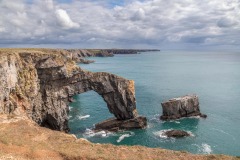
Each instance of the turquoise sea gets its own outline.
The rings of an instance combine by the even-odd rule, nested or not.
[[[137,108],[138,112],[148,118],[148,128],[141,130],[135,130],[116,133],[104,133],[106,132],[93,133],[91,129],[93,128],[95,123],[102,121],[113,116],[109,112],[103,98],[93,91],[74,96],[76,102],[70,104],[69,125],[72,133],[79,137],[87,138],[90,141],[96,143],[111,143],[117,145],[141,145],[151,147],[157,147],[174,150],[182,150],[202,154],[224,154],[240,156],[240,52],[208,52],[174,51],[162,51],[160,52],[149,52],[132,55],[116,55],[113,57],[102,58],[98,57],[90,58],[97,61],[95,63],[86,65],[82,64],[80,65],[83,69],[95,72],[110,72],[135,81]],[[208,119],[194,118],[186,118],[174,121],[165,122],[158,119],[162,112],[161,102],[176,97],[185,95],[190,93],[195,93],[199,96],[201,112],[208,115]],[[166,138],[161,134],[167,129],[181,129],[191,132],[192,136],[180,139]]]

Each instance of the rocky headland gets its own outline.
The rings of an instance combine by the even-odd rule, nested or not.
[[[93,90],[103,97],[104,100],[107,104],[109,111],[115,116],[118,121],[123,121],[137,118],[138,114],[136,108],[134,81],[125,79],[121,77],[108,73],[99,72],[95,73],[85,71],[78,67],[75,62],[74,53],[63,50],[39,49],[2,49],[0,52],[1,57],[0,64],[1,83],[0,86],[0,114],[19,115],[25,115],[29,118],[37,123],[41,126],[47,127],[56,130],[68,132],[68,115],[69,109],[68,105],[74,95]],[[141,126],[135,126],[132,128],[144,128]]]
[[[66,49],[65,51],[69,52],[71,55],[73,60],[78,63],[82,63],[87,64],[92,63],[95,61],[86,59],[88,57],[111,57],[115,55],[113,54],[137,54],[143,52],[150,52],[159,51],[161,50],[153,49]]]

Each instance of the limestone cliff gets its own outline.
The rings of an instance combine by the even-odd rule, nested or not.
[[[0,57],[1,55],[0,64],[0,114],[3,113],[11,115],[24,115],[35,121],[40,125],[56,130],[64,131],[68,131],[68,114],[69,110],[68,105],[72,97],[76,94],[82,93],[91,90],[95,91],[102,96],[107,105],[110,112],[119,120],[126,120],[135,118],[138,116],[136,108],[134,85],[134,81],[125,79],[115,75],[107,73],[94,73],[83,70],[75,64],[71,55],[68,51],[64,50],[38,49],[0,49]]]

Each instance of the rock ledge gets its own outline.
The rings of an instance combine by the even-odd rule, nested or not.
[[[146,117],[140,116],[137,117],[132,119],[124,120],[118,120],[115,118],[111,118],[104,121],[96,124],[95,126],[95,130],[102,130],[115,131],[124,130],[137,129],[141,129],[145,128],[147,124],[147,120]]]

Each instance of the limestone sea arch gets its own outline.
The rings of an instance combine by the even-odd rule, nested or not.
[[[101,96],[107,104],[109,111],[115,116],[117,120],[127,120],[136,118],[138,115],[136,108],[136,101],[135,96],[134,81],[123,78],[113,74],[102,72],[94,73],[83,70],[73,62],[68,51],[64,50],[38,49],[20,49],[16,50],[1,50],[2,59],[0,65],[0,71],[3,76],[0,77],[2,82],[0,87],[2,90],[0,97],[0,112],[15,115],[25,115],[36,122],[40,125],[56,130],[65,131],[69,131],[68,124],[68,115],[69,109],[68,105],[71,99],[75,95],[92,90],[96,92]]]

